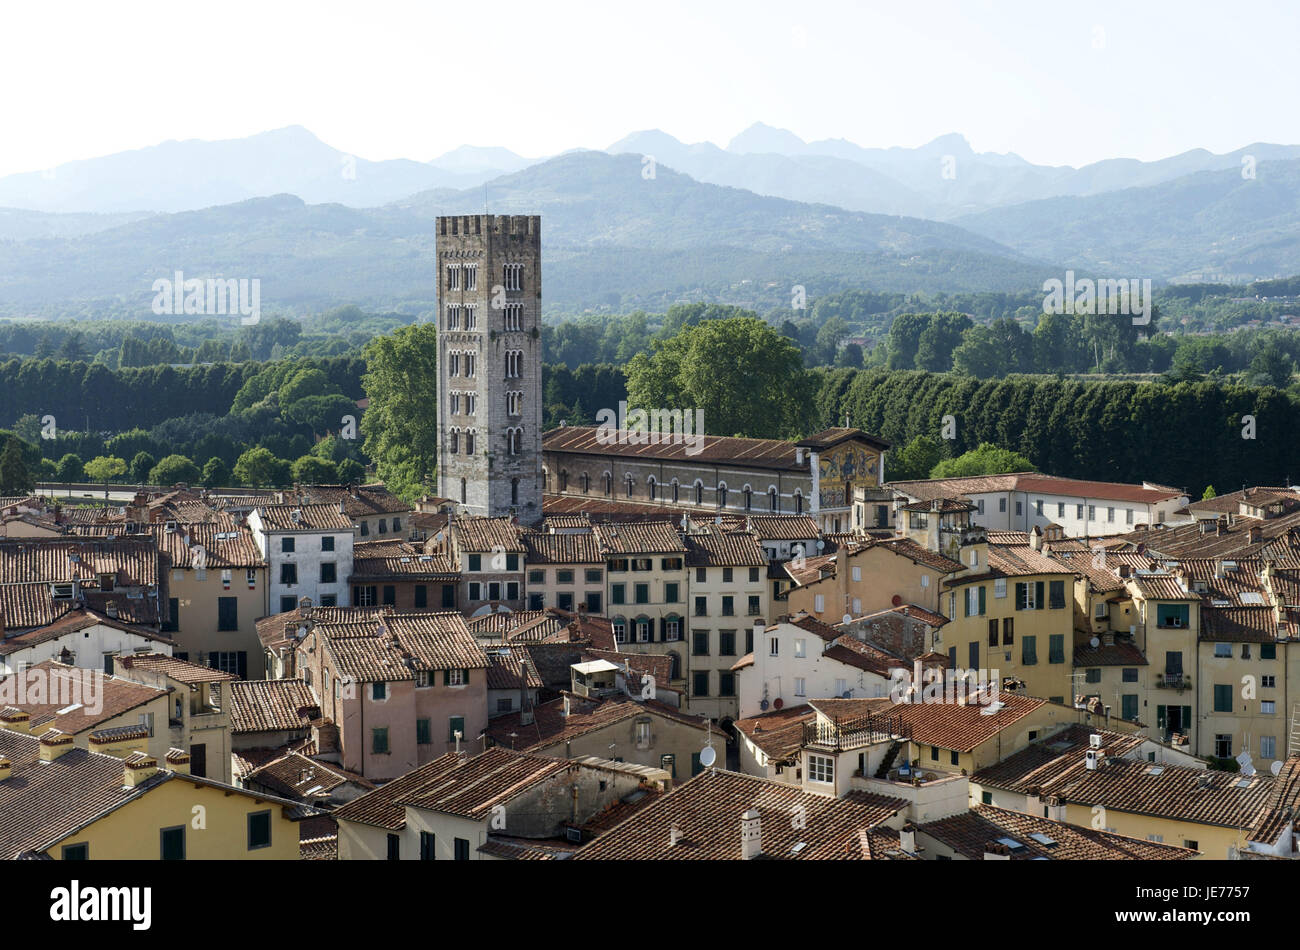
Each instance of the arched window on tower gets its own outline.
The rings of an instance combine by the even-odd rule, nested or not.
[[[581,476],[581,489],[584,494],[590,494],[590,478],[589,473],[584,472]]]
[[[800,490],[796,490],[794,498],[795,504],[795,513],[801,515],[803,514],[803,502],[804,500]]]
[[[752,509],[752,499],[753,493],[750,486],[746,485],[743,490],[743,496],[744,508],[747,512]]]
[[[474,430],[466,430],[465,437],[466,455],[474,455],[475,447],[475,435]]]
[[[695,505],[701,505],[703,500],[704,488],[702,482],[698,481],[694,485]]]
[[[728,489],[726,483],[719,483],[716,491],[717,507],[721,509],[726,507],[728,495]]]
[[[779,501],[777,489],[773,487],[769,489],[769,496],[770,510],[776,513],[779,509]]]
[[[461,503],[464,504],[467,502],[467,478],[461,478],[460,485]]]
[[[675,504],[679,502],[679,493],[680,487],[678,481],[674,478],[671,483],[672,502]]]
[[[648,478],[647,488],[648,500],[655,501],[657,497],[657,483],[653,475]]]
[[[459,430],[452,429],[449,434],[449,454],[457,454],[459,451]]]
[[[634,484],[634,477],[630,474],[626,476],[626,497],[631,498],[633,494]]]
[[[517,506],[519,503],[519,478],[513,478],[511,482],[511,505]]]

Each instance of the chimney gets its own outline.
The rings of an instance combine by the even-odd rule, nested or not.
[[[741,815],[741,860],[751,860],[759,856],[762,852],[760,815],[756,809],[750,808]]]
[[[1064,801],[1056,796],[1051,796],[1047,799],[1045,817],[1051,820],[1066,822],[1066,809]]]
[[[911,854],[916,854],[916,826],[908,821],[899,832],[901,850]]]
[[[12,775],[12,764],[11,760],[4,756],[0,756],[0,783],[6,780]]]
[[[570,696],[566,694],[563,698],[562,716],[567,719],[571,714],[571,703]]]
[[[1131,576],[1131,566],[1126,563],[1121,563],[1117,569],[1118,576],[1125,579]]]
[[[124,759],[124,787],[136,787],[158,773],[157,760],[147,754],[136,752]]]
[[[996,841],[988,841],[984,847],[984,860],[1010,860],[1010,851],[1009,847]]]
[[[9,730],[26,734],[30,732],[30,714],[14,707],[7,707],[0,711],[0,725]]]
[[[1225,578],[1225,571],[1224,564],[1222,559],[1216,559],[1214,563],[1214,577],[1220,579]]]
[[[74,737],[55,728],[51,728],[48,732],[40,737],[39,760],[45,762],[52,762],[74,747]]]
[[[179,774],[190,774],[191,761],[191,757],[189,753],[177,748],[170,748],[166,754],[165,759],[167,769],[172,772]]]
[[[931,500],[930,510],[933,512],[940,512],[942,507],[942,502],[940,498],[935,498]]]
[[[1042,532],[1040,527],[1036,525],[1029,534],[1029,545],[1032,550],[1036,551],[1040,551],[1042,547]]]
[[[1263,539],[1263,532],[1261,526],[1250,526],[1248,535],[1249,539],[1249,543],[1253,544],[1260,543]]]
[[[756,657],[760,649],[760,643],[765,632],[766,628],[765,624],[761,621],[755,621],[753,627],[754,653]]]
[[[149,735],[148,727],[141,725],[103,729],[91,733],[88,738],[88,748],[93,751],[125,759],[131,753],[146,751]]]

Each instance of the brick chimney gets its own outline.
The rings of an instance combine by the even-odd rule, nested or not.
[[[45,762],[52,762],[75,747],[74,738],[71,734],[65,733],[53,727],[46,733],[40,737],[39,760]]]
[[[179,774],[190,774],[191,762],[191,755],[187,752],[183,750],[175,748],[170,748],[166,754],[165,758],[166,768],[170,771]]]
[[[7,707],[0,711],[0,723],[3,727],[16,732],[30,733],[30,715],[24,711],[13,707]]]
[[[143,753],[137,752],[124,759],[124,786],[129,787],[136,787],[158,773],[157,759]]]
[[[984,847],[984,860],[1010,860],[1010,851],[1009,847],[996,841],[988,841]]]
[[[756,809],[750,808],[741,815],[740,827],[741,845],[741,860],[751,860],[762,854],[761,821],[759,813]]]

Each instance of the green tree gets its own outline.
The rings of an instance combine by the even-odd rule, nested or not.
[[[0,455],[0,495],[9,496],[27,495],[34,486],[34,480],[24,459],[21,442],[15,437],[11,437],[6,440],[4,448]]]
[[[348,457],[337,465],[338,477],[338,483],[349,484],[355,482],[359,483],[363,481],[366,473],[364,467],[358,462]]]
[[[1036,470],[1030,460],[1018,453],[986,442],[959,456],[939,462],[930,473],[931,478],[940,478],[974,476],[1030,471]]]
[[[337,484],[339,480],[338,467],[332,462],[314,455],[304,455],[296,460],[292,466],[292,476],[295,483],[311,485],[326,484]]]
[[[1247,380],[1254,385],[1271,385],[1282,389],[1289,383],[1295,365],[1275,343],[1262,346],[1252,360],[1247,371]]]
[[[930,435],[919,435],[909,443],[890,453],[888,477],[893,480],[925,479],[943,457],[943,449],[939,440]]]
[[[265,447],[257,446],[246,451],[239,457],[234,467],[235,478],[243,485],[251,487],[285,487],[291,482],[291,473],[289,463],[278,458]]]
[[[803,368],[803,360],[796,345],[758,317],[739,317],[707,321],[685,329],[669,339],[655,341],[650,354],[639,354],[628,366],[628,406],[648,410],[702,410],[705,432],[714,435],[780,438],[801,434],[811,419],[817,378]]]
[[[156,457],[143,450],[136,453],[129,466],[130,478],[133,482],[143,485],[150,481],[149,474],[157,463]]]
[[[85,463],[84,469],[86,477],[90,480],[104,485],[105,500],[109,497],[109,483],[126,472],[127,464],[124,459],[114,456],[98,456]]]
[[[362,382],[369,402],[361,422],[365,453],[376,463],[379,476],[392,492],[410,502],[424,492],[435,471],[437,456],[437,412],[436,329],[434,324],[416,324],[371,340],[362,351],[368,368]]]
[[[205,487],[210,488],[225,487],[231,482],[231,474],[229,468],[221,458],[215,456],[208,459],[202,471],[201,484]]]
[[[951,369],[953,364],[953,352],[962,342],[964,332],[973,326],[971,319],[964,314],[954,313],[940,313],[931,316],[928,325],[923,331],[918,339],[915,361],[917,368],[933,372],[945,372]]]
[[[1207,485],[1201,497],[1201,500],[1210,500],[1218,496],[1213,485]]]
[[[67,453],[59,460],[56,471],[56,478],[59,482],[66,483],[80,482],[84,476],[84,471],[82,459],[74,453]]]
[[[149,473],[148,480],[150,484],[164,486],[179,484],[193,485],[198,483],[201,478],[201,473],[195,463],[185,456],[177,454],[173,454],[165,457],[154,466]]]

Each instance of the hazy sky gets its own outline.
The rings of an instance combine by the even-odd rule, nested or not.
[[[532,157],[575,147],[605,147],[631,131],[658,127],[685,141],[725,142],[756,120],[790,129],[807,140],[843,137],[865,146],[918,145],[946,132],[963,132],[977,151],[1015,152],[1036,163],[1078,165],[1114,155],[1152,160],[1198,146],[1222,153],[1256,141],[1300,143],[1299,2],[1104,2],[989,0],[982,2],[714,2],[710,0],[574,3],[557,0],[432,3],[366,2],[68,3],[56,1],[0,7],[0,174],[37,169],[173,139],[238,137],[291,124],[303,124],[332,146],[369,159],[407,157],[425,161],[460,144],[502,145]]]

